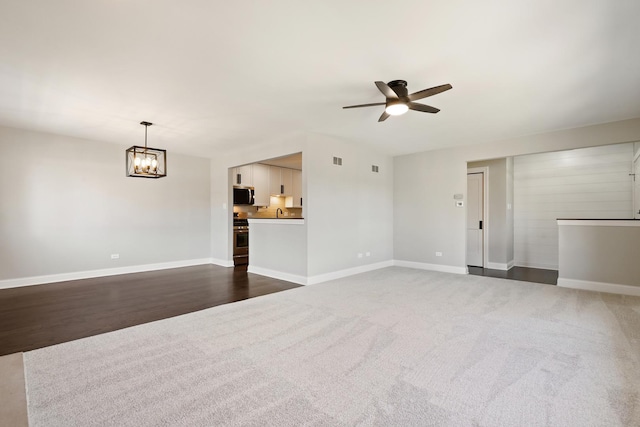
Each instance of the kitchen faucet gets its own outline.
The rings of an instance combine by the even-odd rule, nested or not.
[[[283,212],[281,208],[277,208],[276,213],[276,218],[279,218],[279,214],[278,216],[279,212],[281,214],[283,214]]]

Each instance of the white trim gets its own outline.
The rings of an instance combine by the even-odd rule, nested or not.
[[[28,286],[35,285],[58,282],[108,276],[167,269],[184,267],[207,264],[212,264],[212,258],[207,258],[151,264],[122,267],[76,272],[37,276],[13,279],[0,280],[0,289]]]
[[[636,296],[640,296],[640,286],[607,283],[563,278],[558,278],[557,285],[559,287],[578,289],[592,291],[593,291]]]
[[[264,276],[286,281],[304,285],[308,283],[307,277],[279,271],[275,270],[268,269],[260,267],[256,267],[249,264],[247,268],[247,272]]]
[[[289,225],[305,225],[305,220],[300,218],[294,219],[290,217],[288,218],[273,219],[263,218],[248,218],[250,224],[268,224]]]
[[[509,267],[507,263],[503,263],[487,262],[487,267],[485,268],[492,269],[508,271]]]
[[[214,258],[211,258],[210,263],[216,265],[224,267],[234,267],[234,262],[231,260],[226,260]]]
[[[556,270],[556,272],[559,268],[558,265],[548,265],[531,263],[523,262],[517,262],[519,263],[514,263],[515,266],[522,267],[541,269],[550,270]]]
[[[307,277],[307,284],[311,285],[346,277],[358,274],[392,266],[395,265],[393,259],[388,261],[385,261],[356,267],[313,276]]]
[[[399,260],[394,260],[393,263],[394,266],[404,267],[418,269],[435,271],[451,273],[458,274],[468,274],[468,269],[465,265],[465,267],[452,266],[448,265],[433,264],[418,262]]]
[[[483,173],[483,197],[482,201],[483,205],[483,257],[483,267],[490,268],[488,267],[489,251],[489,211],[489,166],[482,166],[484,167],[467,168],[467,175],[471,173]],[[466,230],[466,217],[465,219],[465,232]],[[466,254],[466,244],[465,246],[465,256]],[[468,194],[468,187],[467,192]],[[468,203],[467,208],[468,210]]]
[[[509,270],[515,266],[515,264],[514,260],[510,260],[507,264],[507,270]]]
[[[607,226],[640,227],[640,221],[632,219],[610,220],[570,220],[558,219],[556,223],[560,226]]]

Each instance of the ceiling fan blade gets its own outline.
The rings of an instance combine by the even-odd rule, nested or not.
[[[398,95],[385,83],[381,81],[376,81],[375,84],[378,88],[385,96],[386,97],[392,99],[398,99]]]
[[[417,111],[425,112],[430,113],[438,113],[440,110],[437,108],[430,106],[422,104],[411,102],[410,102],[406,105],[408,105],[409,109]]]
[[[408,95],[409,101],[413,101],[438,94],[447,90],[452,89],[452,86],[449,84],[445,84],[416,92],[412,94]]]
[[[381,103],[375,103],[356,105],[342,107],[343,109],[356,108],[364,107],[377,106],[383,105],[387,104],[383,102]]]
[[[379,122],[381,122],[385,120],[389,117],[390,117],[390,114],[389,114],[385,111],[384,110],[378,121]]]

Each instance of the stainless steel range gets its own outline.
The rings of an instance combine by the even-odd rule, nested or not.
[[[249,258],[249,225],[247,219],[243,219],[233,218],[233,255],[234,265],[244,265],[248,264]]]

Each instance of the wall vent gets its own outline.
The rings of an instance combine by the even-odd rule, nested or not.
[[[372,165],[371,168],[372,172],[379,173],[379,166],[375,165]]]
[[[342,158],[333,156],[333,164],[336,165],[341,166],[342,164]]]

